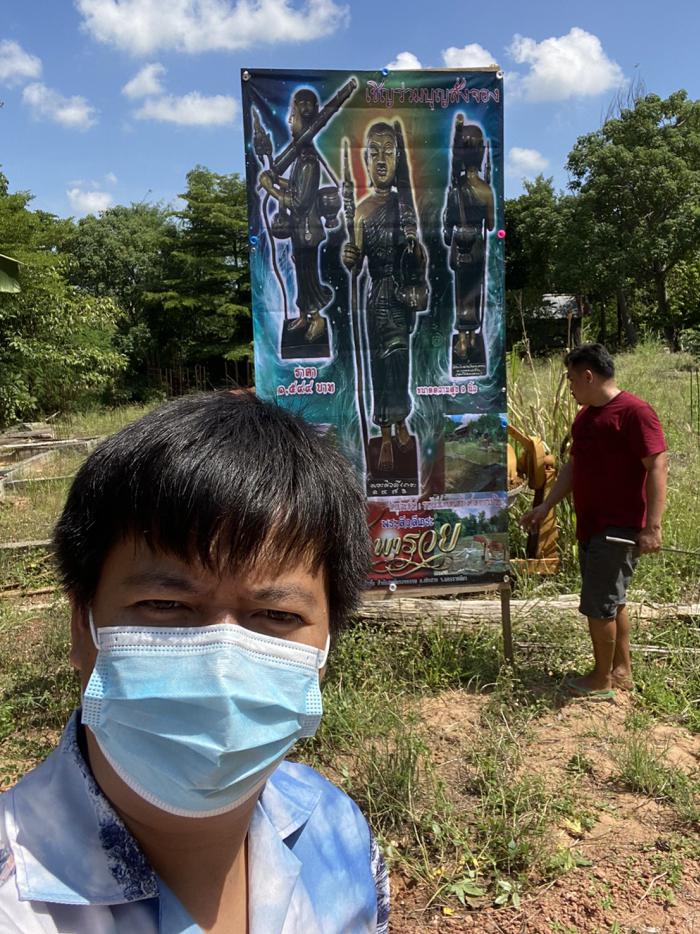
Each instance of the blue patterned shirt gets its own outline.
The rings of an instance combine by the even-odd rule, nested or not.
[[[97,785],[78,745],[78,718],[73,714],[58,748],[40,765],[0,798],[0,932],[28,934],[200,934],[201,929],[193,922],[180,902],[155,874],[139,846]],[[387,934],[389,897],[386,869],[373,837],[357,806],[342,792],[307,766],[284,761],[268,780],[254,812],[248,835],[249,934]]]

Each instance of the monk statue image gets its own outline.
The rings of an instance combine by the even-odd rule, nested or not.
[[[266,158],[270,167],[260,172],[257,182],[264,193],[263,217],[270,240],[273,270],[282,291],[285,317],[280,352],[285,359],[326,357],[330,355],[326,318],[321,314],[334,298],[333,288],[322,282],[319,266],[319,252],[326,238],[325,228],[337,227],[340,207],[339,183],[313,142],[315,137],[348,99],[357,87],[356,79],[352,79],[321,109],[315,90],[300,87],[292,96],[289,115],[291,143],[274,159],[271,138],[264,130],[258,112],[253,110],[253,141],[255,153],[262,164]],[[287,292],[278,265],[274,240],[290,240],[296,287],[297,317],[290,316]],[[271,198],[277,203],[277,212],[270,221],[267,209]],[[332,184],[321,188],[322,171],[326,173]],[[287,178],[282,174],[290,169]]]
[[[415,440],[407,424],[412,408],[409,386],[411,342],[417,314],[427,309],[429,297],[426,276],[426,254],[420,239],[411,183],[409,164],[401,124],[377,121],[369,125],[365,136],[364,158],[372,191],[354,207],[354,182],[349,196],[347,178],[343,187],[348,240],[343,248],[342,261],[352,274],[354,303],[359,301],[355,287],[366,265],[369,279],[365,294],[363,322],[367,338],[372,399],[372,422],[380,429],[381,438],[365,439],[368,473],[396,477],[397,484],[385,484],[384,494],[389,495],[417,492],[417,456]],[[356,345],[362,346],[361,326],[354,324]],[[358,371],[358,382],[362,384],[362,375]]]
[[[452,377],[485,376],[487,368],[483,330],[484,313],[487,293],[487,233],[493,229],[495,217],[493,192],[490,182],[490,154],[481,129],[473,124],[465,124],[463,114],[457,114],[452,149],[451,182],[443,215],[443,230],[444,242],[449,248],[449,264],[453,273],[454,287],[455,320],[452,341]]]

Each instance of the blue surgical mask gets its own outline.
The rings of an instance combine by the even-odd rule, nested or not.
[[[215,816],[233,809],[256,793],[298,739],[314,735],[323,714],[318,672],[326,662],[328,644],[323,652],[309,646],[253,632],[234,624],[187,628],[118,627],[95,629],[90,611],[90,627],[99,655],[83,696],[82,722],[92,731],[102,753],[120,778],[139,796],[168,813],[189,817]]]

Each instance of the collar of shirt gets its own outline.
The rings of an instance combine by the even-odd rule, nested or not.
[[[17,886],[21,899],[80,905],[113,905],[159,897],[159,881],[138,845],[97,785],[78,745],[78,712],[72,715],[58,748],[8,795],[6,818],[8,842],[15,861]],[[249,880],[252,892],[265,891],[267,930],[281,929],[300,873],[301,863],[287,845],[308,820],[320,800],[321,791],[290,773],[294,770],[282,763],[269,779],[255,809],[249,832]],[[274,899],[269,888],[274,885]]]

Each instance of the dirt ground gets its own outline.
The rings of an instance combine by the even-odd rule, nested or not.
[[[565,825],[557,829],[561,846],[574,848],[592,865],[575,868],[523,897],[519,908],[496,908],[489,906],[467,909],[452,901],[449,908],[424,909],[427,894],[394,872],[392,876],[392,933],[407,934],[422,932],[483,932],[489,934],[656,934],[662,932],[700,933],[700,862],[672,852],[679,821],[671,809],[644,795],[629,793],[613,781],[615,767],[610,750],[627,729],[625,721],[632,704],[631,696],[619,693],[614,704],[576,700],[537,719],[532,737],[523,746],[523,770],[540,775],[550,787],[565,786],[571,777],[567,767],[574,756],[585,757],[586,769],[577,782],[577,797],[595,818],[589,830]],[[452,691],[423,702],[422,717],[434,740],[437,762],[448,778],[458,759],[466,737],[474,737],[485,697]],[[700,738],[679,728],[661,724],[652,729],[653,742],[664,754],[664,761],[690,772],[700,768]]]

